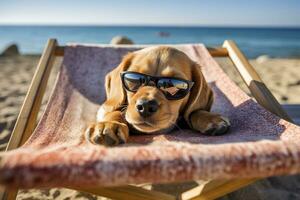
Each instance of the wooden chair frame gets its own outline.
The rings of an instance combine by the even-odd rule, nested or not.
[[[33,132],[37,124],[37,117],[50,73],[55,58],[60,57],[64,55],[64,46],[59,46],[56,39],[49,39],[47,44],[41,57],[18,117],[6,150],[11,150],[19,147],[28,139]],[[236,180],[221,180],[203,181],[196,186],[176,196],[160,192],[147,189],[134,185],[106,188],[93,188],[89,189],[83,188],[69,188],[115,199],[129,199],[134,200],[143,199],[151,200],[162,199],[166,200],[177,199],[188,199],[201,200],[214,199],[220,197],[252,183],[258,179],[238,179]],[[265,85],[255,70],[233,41],[225,40],[222,48],[209,48],[208,50],[213,57],[229,57],[245,82],[251,93],[258,103],[268,110],[286,120],[292,121],[288,115]],[[0,199],[15,199],[17,194],[17,189],[6,188],[0,191]]]

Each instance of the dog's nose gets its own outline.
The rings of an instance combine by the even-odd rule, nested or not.
[[[142,100],[138,100],[136,104],[136,108],[139,114],[144,117],[148,117],[155,113],[158,109],[159,106],[157,101],[155,100],[150,100],[140,99]]]

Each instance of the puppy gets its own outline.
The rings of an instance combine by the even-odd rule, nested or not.
[[[129,129],[148,134],[171,130],[181,116],[189,127],[203,134],[212,135],[220,135],[226,133],[230,125],[229,120],[218,114],[209,112],[213,102],[213,93],[211,89],[208,85],[201,71],[201,67],[193,61],[184,53],[174,48],[161,46],[163,47],[150,47],[129,54],[125,56],[119,66],[112,71],[106,76],[105,85],[107,99],[101,106],[97,115],[97,122],[93,124],[87,129],[86,136],[89,141],[95,144],[102,144],[110,146],[128,142]]]

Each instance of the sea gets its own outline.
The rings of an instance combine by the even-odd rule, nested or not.
[[[26,54],[37,54],[42,52],[48,38],[57,38],[60,45],[64,45],[68,43],[109,43],[114,36],[121,35],[128,37],[137,44],[168,44],[191,43],[203,43],[209,47],[221,46],[224,40],[235,40],[238,45],[245,54],[250,58],[256,58],[262,55],[267,55],[271,57],[292,58],[300,58],[300,28],[283,28],[275,27],[271,28],[255,27],[184,27],[162,26],[61,26],[7,26],[0,25],[0,52],[8,45],[14,43],[18,45],[21,53]]]

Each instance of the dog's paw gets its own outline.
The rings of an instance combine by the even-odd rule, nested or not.
[[[127,125],[126,124],[113,121],[107,121],[103,122],[100,122],[90,125],[86,131],[86,139],[92,143],[95,144],[101,144],[107,146],[114,146],[120,144],[126,143],[128,139],[129,135],[129,130]]]
[[[225,134],[229,129],[230,127],[230,123],[228,119],[224,117],[220,116],[221,117],[216,118],[211,122],[207,124],[207,128],[201,132],[207,135],[213,135],[211,136],[221,135]]]
[[[191,122],[193,129],[194,129],[202,133],[202,134],[215,136],[218,135],[222,135],[226,133],[229,129],[230,128],[230,124],[229,119],[218,114],[208,112],[204,111],[202,111],[194,114],[191,118]]]

